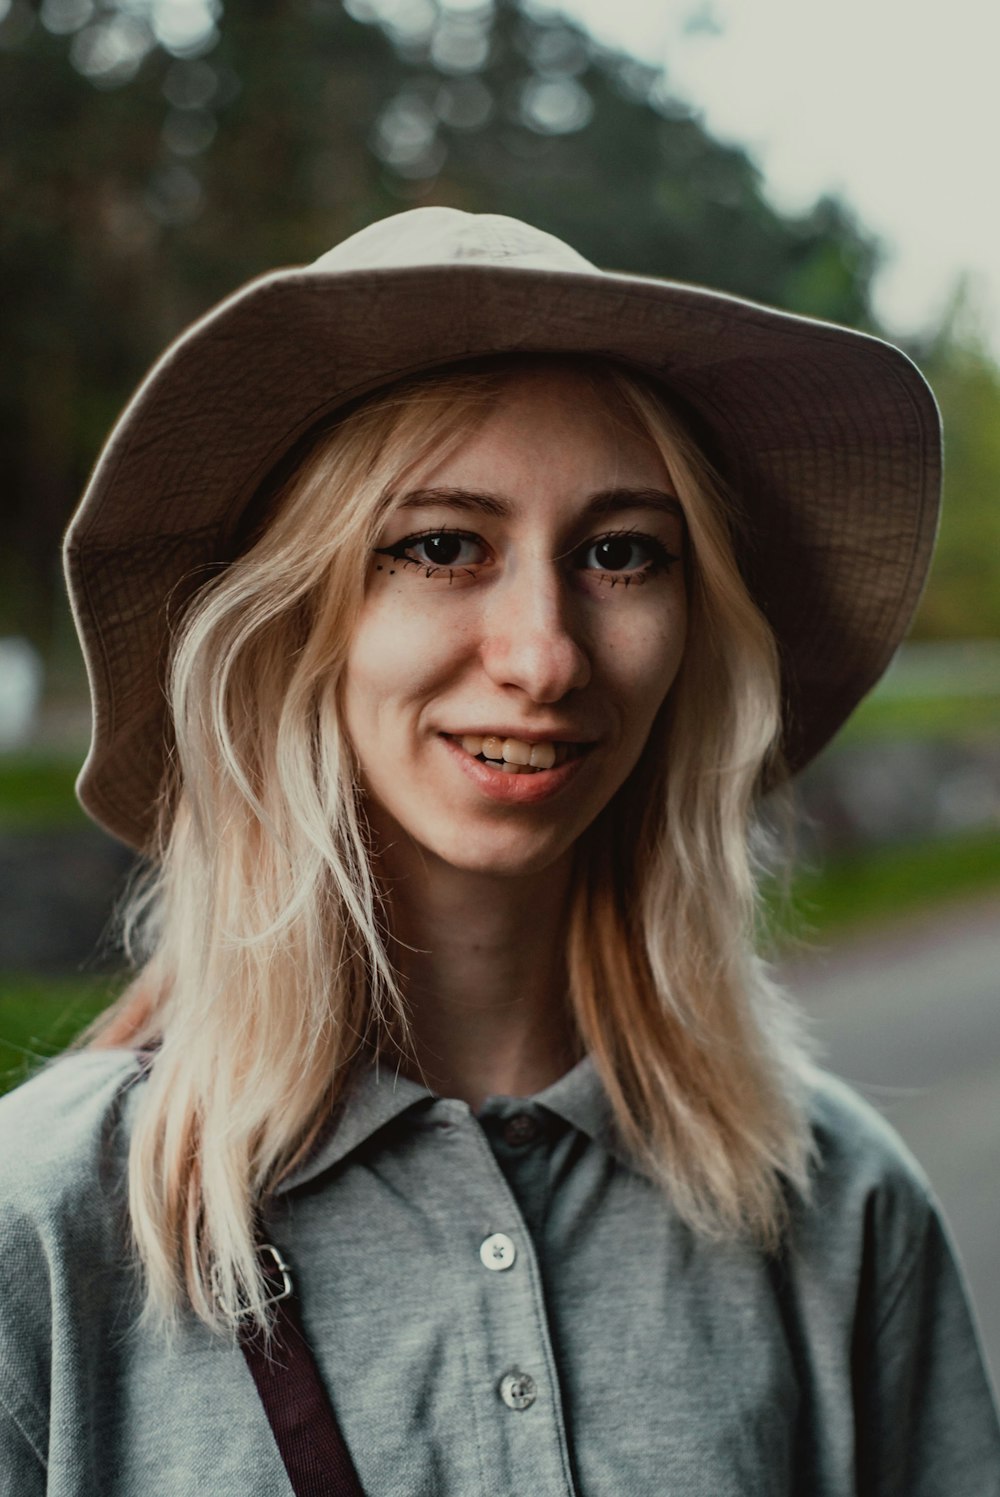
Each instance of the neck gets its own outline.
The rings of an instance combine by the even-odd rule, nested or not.
[[[515,878],[465,872],[423,855],[409,858],[397,843],[390,868],[383,867],[391,909],[394,961],[400,974],[412,1028],[413,1074],[437,1093],[466,1100],[476,1110],[488,1095],[527,1096],[554,1082],[580,1057],[567,1004],[564,950],[571,867],[570,856],[539,873]]]

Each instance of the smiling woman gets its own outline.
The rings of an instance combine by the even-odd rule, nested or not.
[[[413,476],[421,487],[397,501],[385,519],[372,579],[346,659],[344,721],[359,758],[382,848],[392,844],[399,862],[409,844],[455,868],[550,876],[634,767],[682,659],[686,620],[682,516],[661,454],[649,436],[613,417],[592,376],[545,366],[508,375],[475,431],[448,456]],[[478,531],[443,528],[476,521]],[[606,529],[612,513],[620,528]]]
[[[0,1460],[17,1497],[213,1493],[468,1497],[482,1493],[876,1497],[953,1497],[997,1491],[1000,1440],[961,1284],[932,1195],[900,1143],[855,1096],[810,1062],[793,1012],[753,950],[761,795],[818,751],[885,666],[917,603],[936,517],[938,431],[927,387],[903,356],[871,339],[672,284],[601,275],[560,242],[514,221],[426,208],[368,228],[306,270],[277,273],[222,305],[168,352],[119,422],[67,538],[69,579],[94,694],[94,743],[77,788],[89,813],[149,860],[125,918],[136,978],[72,1054],[0,1104],[13,1148],[0,1166]]]

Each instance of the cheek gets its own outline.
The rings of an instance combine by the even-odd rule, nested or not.
[[[345,705],[349,733],[356,738],[365,723],[380,721],[395,709],[418,704],[456,663],[459,651],[458,635],[435,623],[431,610],[408,605],[404,598],[390,595],[370,600],[363,609],[348,652],[345,679]]]
[[[686,611],[680,599],[674,605],[642,620],[634,620],[613,636],[607,658],[608,667],[620,690],[622,706],[630,723],[643,738],[667,695],[679,669],[686,642]]]

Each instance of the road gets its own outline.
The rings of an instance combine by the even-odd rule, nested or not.
[[[787,963],[783,977],[811,1015],[826,1066],[848,1080],[892,1122],[926,1170],[944,1207],[966,1271],[995,1385],[1000,1384],[1000,900],[994,898],[927,917],[911,918],[887,931]]]

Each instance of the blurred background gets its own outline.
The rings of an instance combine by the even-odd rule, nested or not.
[[[976,58],[996,58],[985,37],[959,24],[965,0],[955,0],[954,41],[910,18],[893,0],[870,0],[856,29],[808,4],[768,0],[742,11],[680,0],[580,0],[570,13],[504,0],[231,0],[0,0],[0,1088],[12,1085],[71,1038],[121,982],[107,916],[129,870],[128,854],[83,819],[71,790],[89,736],[86,685],[61,585],[59,538],[109,426],[151,361],[190,320],[255,273],[307,261],[362,225],[408,205],[432,203],[515,214],[567,239],[601,266],[698,282],[894,337],[916,358],[938,394],[947,433],[946,505],[936,564],[912,636],[882,684],[798,788],[799,867],[789,900],[775,899],[777,959],[810,1012],[827,1057],[902,1129],[942,1196],[971,1279],[993,1368],[1000,1367],[1000,396],[997,248],[977,210],[996,198],[985,174],[998,120],[977,114]]]

